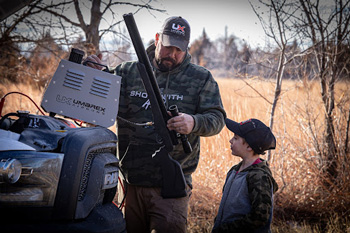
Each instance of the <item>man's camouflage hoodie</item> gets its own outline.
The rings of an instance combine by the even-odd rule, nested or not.
[[[169,72],[162,72],[154,68],[154,71],[156,79],[167,108],[172,105],[177,105],[180,112],[190,114],[195,119],[195,123],[192,133],[187,136],[193,150],[191,154],[185,154],[181,142],[180,142],[169,155],[180,163],[187,183],[191,186],[192,184],[191,175],[195,170],[198,164],[200,155],[200,136],[211,136],[219,133],[225,124],[224,121],[226,114],[223,108],[218,86],[211,74],[208,70],[200,66],[190,63],[191,57],[188,52],[183,62],[177,67]],[[129,122],[142,123],[153,121],[152,111],[146,90],[145,90],[135,62],[125,62],[116,67],[115,74],[122,76],[119,110],[118,116],[131,122],[118,119],[117,124],[119,147],[119,158],[121,161],[121,168],[125,176],[128,183],[136,185],[155,187],[160,187],[162,184],[162,177],[160,168],[152,157],[156,150],[160,149],[161,138],[155,131],[154,126],[140,126],[132,124]],[[154,57],[155,45],[153,44],[146,50],[151,62]]]

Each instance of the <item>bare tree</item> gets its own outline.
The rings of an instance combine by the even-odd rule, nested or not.
[[[141,3],[124,2],[109,0],[92,0],[90,4],[76,0],[64,0],[60,1],[54,1],[56,2],[37,7],[41,10],[55,16],[59,20],[60,24],[64,25],[68,24],[72,29],[72,27],[81,29],[84,33],[86,40],[86,45],[91,46],[97,51],[99,51],[100,39],[108,33],[118,34],[120,37],[120,33],[115,29],[117,25],[121,23],[122,19],[115,14],[115,9],[119,7],[128,6],[135,8],[134,13],[136,13],[142,9],[164,12],[163,10],[152,7],[150,4],[152,0],[146,3],[140,2]],[[75,14],[73,18],[66,13],[66,9],[69,9],[73,6]],[[101,22],[104,21],[109,22],[107,27],[101,29]],[[87,11],[91,11],[88,14]]]
[[[286,66],[292,59],[287,59],[288,53],[288,44],[292,42],[294,38],[294,35],[290,33],[289,28],[290,27],[289,22],[290,15],[294,13],[294,10],[287,0],[281,1],[275,0],[265,1],[259,0],[258,3],[250,1],[252,7],[259,19],[261,23],[266,35],[274,41],[277,46],[278,50],[278,64],[276,70],[274,70],[276,83],[275,87],[274,98],[272,102],[270,117],[270,128],[273,129],[275,111],[277,106],[278,101],[280,97],[282,85],[283,78]],[[271,157],[271,151],[268,151],[268,155],[267,160],[270,161]],[[268,16],[267,19],[263,17],[263,13],[267,13]],[[264,12],[264,9],[267,9],[267,12]],[[262,11],[258,11],[258,9],[262,9]],[[264,7],[260,8],[261,4]]]
[[[347,139],[343,140],[336,137],[334,124],[335,94],[335,86],[338,80],[349,76],[349,55],[350,33],[350,1],[336,0],[332,1],[320,0],[302,0],[296,1],[288,0],[280,1],[273,0],[263,5],[275,13],[275,18],[268,18],[268,22],[275,22],[274,26],[269,27],[270,31],[265,30],[267,35],[273,38],[280,50],[280,57],[277,72],[276,82],[275,101],[276,101],[280,91],[279,87],[286,64],[296,59],[296,57],[303,57],[299,60],[300,67],[304,67],[305,75],[314,76],[320,81],[321,89],[321,97],[324,109],[325,123],[324,142],[316,144],[325,146],[317,146],[316,148],[321,159],[321,166],[325,175],[330,179],[325,179],[329,188],[333,185],[337,177],[339,165],[338,155],[344,152],[346,146],[340,142],[348,143]],[[286,59],[286,39],[288,35],[297,40],[302,47],[304,47],[304,52],[295,53],[290,58]],[[257,1],[262,4],[266,1]],[[262,16],[258,12],[257,16]],[[274,102],[272,113],[275,106]]]
[[[7,19],[1,26],[4,30],[8,30],[16,26],[17,31],[11,30],[8,34],[12,35],[13,39],[18,42],[27,42],[36,41],[50,33],[52,37],[61,44],[69,45],[79,38],[83,35],[85,39],[84,41],[85,47],[94,50],[99,51],[100,42],[105,35],[109,34],[113,34],[123,38],[123,36],[117,27],[122,21],[122,16],[117,14],[118,8],[123,7],[129,9],[135,14],[143,9],[150,11],[166,12],[151,5],[152,0],[146,2],[135,3],[110,0],[95,0],[89,1],[67,0],[45,0],[41,1],[33,1],[19,13]]]
[[[21,58],[21,48],[19,47],[19,43],[24,42],[31,42],[32,39],[20,36],[18,32],[21,24],[29,17],[34,14],[38,13],[38,10],[34,10],[39,1],[33,1],[30,7],[26,7],[20,14],[13,15],[15,16],[10,19],[2,20],[0,23],[0,70],[1,76],[0,82],[6,82],[6,80],[13,82],[19,82],[19,77],[18,73],[21,69],[24,61]]]
[[[301,32],[303,37],[309,38],[312,42],[314,59],[317,63],[317,71],[321,86],[321,95],[324,108],[325,118],[325,148],[322,152],[325,163],[324,166],[325,170],[331,179],[332,182],[337,178],[337,157],[339,153],[335,136],[333,115],[333,111],[335,107],[335,97],[334,88],[337,80],[343,75],[350,72],[341,67],[340,57],[345,52],[344,48],[349,46],[350,32],[349,26],[350,20],[350,1],[337,0],[332,3],[318,0],[313,2],[299,0],[302,13],[300,18],[296,18],[299,22],[296,26],[304,28]]]
[[[114,50],[109,52],[109,59],[111,54],[117,57],[121,57],[120,53],[126,53],[127,46],[125,41],[127,41],[125,32],[120,25],[123,22],[122,15],[118,15],[117,12],[123,12],[119,8],[125,9],[126,13],[132,12],[136,14],[141,10],[164,12],[164,10],[158,9],[151,5],[152,0],[147,2],[140,0],[140,4],[137,1],[129,2],[110,0],[95,0],[89,1],[67,0],[35,0],[26,2],[27,6],[10,16],[0,22],[0,70],[2,74],[2,81],[9,80],[13,82],[20,81],[18,73],[25,62],[23,55],[36,52],[46,53],[50,53],[58,59],[62,59],[62,48],[67,51],[71,45],[84,50],[88,53],[99,53],[101,42],[108,35],[115,41],[117,38],[122,40]],[[49,46],[56,42],[56,46]],[[121,47],[122,51],[117,51]]]
[[[207,65],[208,62],[205,57],[205,50],[211,47],[212,45],[212,44],[206,34],[205,29],[203,29],[202,36],[198,39],[193,42],[191,46],[189,51],[192,56],[194,60],[194,63],[202,65]]]

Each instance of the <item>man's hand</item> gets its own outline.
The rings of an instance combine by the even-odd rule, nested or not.
[[[183,113],[179,113],[179,116],[174,117],[168,120],[167,125],[168,129],[170,130],[174,130],[179,133],[185,135],[191,133],[194,126],[194,118],[190,115]]]
[[[89,61],[91,61],[97,63],[102,64],[101,58],[102,60],[102,54],[97,54],[99,55],[91,55],[87,57],[84,61],[84,62]],[[86,65],[95,69],[101,70],[105,67],[97,65],[90,62],[87,62]]]

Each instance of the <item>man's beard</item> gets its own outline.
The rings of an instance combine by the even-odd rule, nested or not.
[[[176,61],[170,58],[161,58],[159,59],[160,58],[156,59],[156,62],[160,71],[165,72],[173,70],[176,66],[177,68]],[[173,64],[169,66],[168,66],[162,63],[165,61],[169,61]]]

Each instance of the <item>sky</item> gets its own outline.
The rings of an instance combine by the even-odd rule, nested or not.
[[[190,43],[201,36],[204,28],[210,40],[212,41],[225,35],[225,28],[227,25],[228,35],[234,35],[245,40],[253,47],[259,46],[262,47],[265,45],[265,36],[260,22],[249,4],[248,0],[163,0],[152,0],[151,5],[167,11],[166,13],[154,12],[151,14],[147,10],[143,10],[137,13],[134,17],[141,36],[146,43],[152,39],[154,39],[155,34],[160,28],[166,18],[173,16],[181,16],[187,20],[191,27],[191,38]]]

